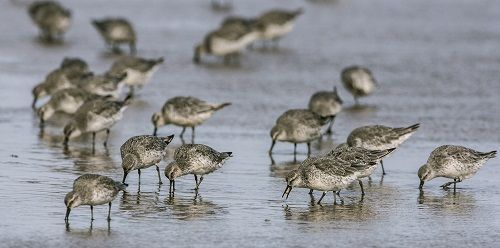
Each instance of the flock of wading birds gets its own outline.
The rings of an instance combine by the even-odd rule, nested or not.
[[[306,143],[308,147],[308,158],[286,176],[286,187],[282,197],[288,196],[294,187],[322,191],[322,195],[318,202],[320,204],[327,191],[333,191],[334,196],[354,182],[358,181],[364,196],[362,178],[369,177],[380,163],[385,175],[382,159],[394,151],[419,128],[419,124],[396,128],[380,125],[365,126],[354,129],[348,137],[346,143],[341,144],[325,155],[310,157],[310,143],[322,137],[324,126],[329,125],[325,133],[330,133],[335,116],[342,110],[342,102],[335,89],[316,93],[310,98],[309,109],[294,109],[284,112],[277,120],[270,133],[272,141],[269,155],[277,141],[294,143],[294,157],[298,143]],[[213,104],[193,97],[178,96],[167,100],[160,111],[153,114],[151,119],[154,129],[153,135],[143,135],[131,137],[120,147],[124,179],[119,183],[106,176],[91,174],[82,175],[74,181],[73,190],[66,195],[64,201],[67,207],[65,220],[68,221],[71,209],[83,205],[90,205],[93,220],[93,206],[109,203],[108,220],[110,220],[111,203],[120,191],[125,189],[127,174],[137,169],[140,183],[141,169],[156,166],[159,184],[162,184],[159,165],[166,155],[168,145],[175,136],[156,137],[158,127],[170,124],[182,127],[181,138],[184,144],[175,150],[173,161],[166,166],[164,173],[170,182],[169,192],[172,197],[175,191],[175,178],[190,174],[194,175],[196,192],[205,176],[220,168],[226,160],[232,156],[232,152],[219,152],[203,144],[185,144],[183,137],[186,128],[191,128],[193,142],[195,128],[230,103]],[[90,132],[94,149],[96,132],[106,131],[105,146],[112,126],[121,119],[123,112],[130,103],[135,89],[143,87],[164,59],[148,59],[132,56],[123,56],[115,61],[109,70],[102,75],[95,75],[90,71],[86,62],[78,58],[65,58],[59,67],[48,74],[43,82],[33,88],[33,105],[42,125],[57,112],[71,114],[72,118],[64,128],[64,146],[68,146],[69,140]],[[207,34],[202,43],[195,48],[194,62],[199,63],[201,54],[210,54],[223,57],[226,63],[251,44],[261,40],[263,45],[270,41],[275,43],[292,29],[296,19],[303,11],[299,11],[271,10],[256,18],[228,17],[217,30]],[[454,180],[441,186],[446,190],[452,183],[455,191],[457,183],[473,176],[486,161],[496,156],[496,151],[480,152],[462,146],[444,145],[433,150],[427,162],[418,171],[421,190],[425,182],[436,177],[446,177]],[[70,12],[57,3],[49,1],[34,2],[29,8],[29,14],[40,29],[42,38],[48,40],[60,39],[69,26],[71,18]],[[91,22],[114,51],[122,43],[129,43],[131,54],[135,54],[136,36],[131,24],[126,19],[104,19]],[[341,80],[346,89],[353,95],[357,105],[359,97],[367,96],[375,90],[377,84],[370,70],[359,66],[351,66],[341,71]],[[123,86],[131,88],[125,100],[118,100]],[[50,100],[36,109],[37,99],[50,95]]]

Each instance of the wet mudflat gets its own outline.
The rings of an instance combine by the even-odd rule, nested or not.
[[[500,160],[494,159],[488,162],[475,177],[460,184],[456,193],[438,188],[446,179],[436,179],[426,184],[423,193],[419,192],[416,172],[434,148],[443,144],[458,144],[484,151],[498,149],[500,142],[498,54],[500,3],[493,1],[305,1],[235,1],[232,12],[213,11],[208,1],[114,1],[69,1],[64,4],[73,10],[74,22],[64,44],[50,45],[40,43],[25,10],[25,1],[2,1],[0,7],[0,88],[0,167],[0,246],[93,246],[122,247],[134,244],[155,247],[205,247],[332,246],[494,246],[500,238],[500,188],[498,184]],[[112,130],[108,150],[98,143],[94,154],[90,145],[91,136],[72,141],[68,150],[62,147],[62,127],[67,117],[59,115],[41,134],[36,117],[31,108],[31,89],[66,56],[80,56],[98,73],[106,71],[117,56],[107,52],[102,41],[90,24],[90,19],[109,16],[128,16],[138,32],[138,55],[146,57],[164,56],[165,62],[127,110],[123,119]],[[385,161],[387,173],[383,178],[379,169],[365,185],[366,196],[361,198],[357,184],[342,193],[344,204],[334,205],[331,193],[326,197],[322,206],[315,205],[305,189],[294,189],[286,202],[280,198],[285,186],[283,176],[305,158],[306,146],[299,146],[300,153],[294,162],[292,144],[278,144],[271,159],[267,154],[270,144],[269,131],[277,117],[288,108],[306,108],[310,95],[319,90],[331,89],[335,83],[345,104],[335,123],[333,135],[313,144],[313,154],[325,153],[337,144],[342,143],[353,128],[370,123],[403,127],[420,121],[420,130]],[[197,130],[196,142],[235,153],[222,169],[206,177],[197,196],[194,191],[194,180],[190,175],[178,180],[175,199],[168,196],[168,185],[158,186],[155,168],[143,170],[139,189],[136,172],[129,175],[127,193],[120,193],[113,205],[111,223],[106,222],[107,206],[94,208],[96,220],[91,224],[89,207],[74,208],[68,227],[64,222],[64,196],[70,189],[74,179],[83,173],[99,173],[119,180],[122,175],[119,147],[131,136],[152,133],[151,114],[160,109],[165,100],[176,95],[191,95],[213,102],[231,101],[233,105],[219,112]],[[255,49],[244,53],[239,64],[224,67],[218,59],[208,58],[202,65],[194,65],[191,60],[194,46],[228,14],[252,16],[273,7],[291,8],[303,7],[306,13],[299,18],[295,30],[274,50]],[[353,107],[354,102],[340,84],[339,74],[342,68],[352,64],[362,64],[372,69],[382,87],[372,96],[362,100],[363,106]],[[160,135],[180,134],[180,128],[168,126],[159,130]],[[182,143],[177,137],[171,145],[171,152]]]

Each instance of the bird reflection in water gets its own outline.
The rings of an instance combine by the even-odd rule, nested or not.
[[[269,154],[269,159],[270,157],[271,162],[270,166],[271,176],[281,178],[285,178],[288,173],[293,170],[298,168],[300,164],[303,161],[298,161],[295,159],[291,161],[289,161],[277,163],[274,159],[272,154]]]
[[[107,236],[111,235],[111,228],[110,221],[106,221],[108,227],[104,228],[98,228],[94,229],[93,225],[93,221],[91,219],[89,229],[77,229],[71,228],[69,221],[65,223],[66,232],[71,235],[80,237],[81,238],[95,237],[102,236]]]
[[[161,204],[160,195],[160,191],[161,187],[159,185],[156,191],[152,192],[142,191],[139,185],[136,193],[131,193],[130,190],[123,193],[120,203],[120,210],[125,213],[133,217],[144,218],[156,216],[160,213],[165,211],[167,209]]]
[[[306,209],[299,207],[291,207],[288,205],[283,205],[284,214],[286,220],[295,220],[311,222],[317,222],[337,220],[338,221],[364,221],[375,218],[376,213],[372,208],[370,204],[364,204],[363,198],[352,199],[346,200],[344,204],[329,204],[317,205],[313,195],[311,197],[311,201]]]
[[[462,191],[455,191],[451,190],[447,191],[440,191],[438,195],[429,195],[425,194],[424,190],[419,190],[418,203],[421,207],[426,207],[431,210],[434,210],[431,212],[442,214],[440,213],[459,215],[468,215],[472,213],[476,206],[476,201],[473,195],[467,193]]]
[[[89,147],[74,147],[76,146],[68,147],[67,146],[63,148],[63,154],[68,158],[73,160],[76,170],[83,172],[89,172],[93,173],[102,172],[110,172],[116,170],[118,167],[114,161],[111,156],[108,148],[104,148],[96,152],[93,148]]]
[[[178,219],[183,220],[195,220],[203,218],[215,218],[220,215],[227,213],[226,209],[212,202],[203,200],[201,195],[197,194],[192,198],[172,197],[167,197],[165,200],[165,204],[171,211],[172,216]]]

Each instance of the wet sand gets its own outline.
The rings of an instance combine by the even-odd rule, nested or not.
[[[425,184],[424,195],[419,192],[416,172],[434,148],[443,144],[458,144],[485,151],[500,149],[500,130],[498,69],[500,60],[496,53],[499,37],[500,3],[493,1],[351,1],[347,0],[331,1],[235,1],[232,12],[213,11],[208,1],[70,1],[65,4],[74,12],[74,23],[63,44],[49,45],[41,43],[25,11],[25,0],[0,2],[0,5],[0,87],[0,129],[3,141],[0,145],[0,246],[64,246],[69,247],[92,246],[119,247],[138,245],[153,247],[240,247],[411,246],[471,246],[494,247],[500,238],[500,189],[497,183],[500,172],[500,159],[492,159],[471,179],[461,183],[456,193],[439,189],[446,179],[436,179]],[[90,19],[108,16],[128,16],[138,32],[138,55],[146,57],[165,56],[165,62],[112,130],[108,150],[99,142],[93,155],[88,136],[71,142],[69,150],[63,150],[61,133],[66,116],[56,117],[42,135],[31,107],[31,89],[66,56],[79,56],[86,60],[93,71],[100,73],[106,71],[117,56],[107,52],[104,43],[90,24]],[[332,205],[332,194],[327,195],[322,206],[313,205],[306,189],[294,189],[286,202],[280,198],[285,186],[283,176],[305,158],[306,145],[299,146],[299,155],[294,163],[292,145],[280,143],[275,147],[274,164],[267,154],[271,141],[268,133],[276,118],[288,108],[306,108],[310,96],[316,91],[330,89],[336,84],[344,101],[344,110],[336,119],[333,136],[313,144],[313,154],[325,153],[337,144],[342,143],[353,128],[368,124],[399,126],[421,123],[421,129],[384,162],[388,174],[382,178],[380,169],[375,172],[371,183],[365,182],[366,196],[361,200],[357,184],[343,193],[344,205]],[[168,198],[168,185],[158,186],[155,168],[143,170],[140,190],[137,184],[137,173],[131,173],[127,179],[129,188],[114,201],[111,224],[106,222],[107,206],[95,207],[95,221],[91,224],[89,207],[73,209],[69,227],[64,224],[65,207],[63,201],[75,178],[85,173],[98,173],[120,180],[122,176],[119,148],[130,136],[152,133],[151,114],[160,109],[165,100],[176,95],[191,95],[213,102],[231,101],[233,105],[217,113],[197,130],[196,142],[235,153],[222,169],[206,177],[196,198],[192,176],[178,179],[175,199]],[[303,7],[306,13],[299,18],[296,27],[275,50],[258,49],[246,51],[237,65],[225,66],[218,59],[208,58],[200,66],[192,63],[193,47],[228,14],[252,16],[272,7],[292,8]],[[362,107],[354,107],[354,101],[340,84],[340,70],[350,64],[361,64],[371,68],[382,87],[373,95],[362,100]],[[159,130],[160,135],[180,134],[181,128],[167,126]],[[176,137],[171,146],[171,152],[182,143]],[[162,170],[171,158],[161,164]]]

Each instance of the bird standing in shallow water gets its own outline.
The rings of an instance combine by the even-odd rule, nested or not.
[[[326,155],[347,163],[352,164],[371,164],[371,165],[357,171],[358,181],[363,195],[365,195],[363,185],[361,179],[366,177],[370,177],[373,172],[376,168],[381,159],[391,153],[396,148],[392,148],[385,150],[371,150],[365,149],[361,147],[351,147],[344,143],[339,145]]]
[[[473,176],[484,164],[488,160],[496,157],[497,151],[483,152],[476,151],[472,149],[461,146],[449,145],[444,145],[435,149],[430,155],[426,164],[420,167],[418,171],[418,176],[420,180],[419,190],[420,188],[421,190],[425,182],[437,177],[443,177],[453,179],[453,182],[444,183],[441,187],[447,189],[452,183],[455,191],[456,189],[456,184]]]
[[[56,40],[61,40],[64,33],[68,30],[71,23],[71,12],[67,9],[62,6],[58,3],[53,1],[34,1],[29,7],[28,12],[33,22],[37,25],[41,32],[40,35],[41,38],[47,41],[52,42]]]
[[[281,141],[294,143],[294,155],[296,155],[296,149],[297,143],[307,143],[309,156],[311,152],[310,145],[312,141],[322,137],[321,128],[333,117],[331,116],[322,117],[309,110],[303,109],[293,109],[285,112],[278,118],[275,125],[271,130],[270,135],[272,139],[272,144],[269,153],[271,155],[276,141]]]
[[[331,117],[330,122],[326,134],[331,134],[332,132],[331,130],[336,116],[342,109],[342,104],[343,102],[339,96],[337,92],[337,88],[335,86],[333,91],[322,91],[314,93],[311,97],[309,104],[309,110],[323,117]]]
[[[303,13],[303,10],[300,8],[294,11],[278,10],[278,9],[267,11],[257,18],[256,25],[258,32],[258,38],[264,42],[264,46],[266,41],[273,41],[276,47],[280,39],[285,35],[290,32],[293,28],[297,17]]]
[[[73,184],[73,190],[66,194],[64,201],[67,208],[65,217],[65,221],[68,222],[70,213],[73,208],[83,205],[90,205],[91,211],[91,220],[94,220],[93,215],[93,206],[109,203],[108,215],[107,219],[111,221],[110,215],[112,202],[116,197],[119,191],[125,190],[125,185],[110,178],[105,176],[94,174],[85,174],[76,179]]]
[[[122,160],[122,166],[124,173],[122,184],[128,185],[124,182],[129,172],[138,169],[139,183],[140,185],[140,180],[141,170],[155,165],[158,175],[159,184],[162,184],[158,165],[166,155],[167,149],[167,145],[171,142],[175,135],[164,137],[159,137],[148,135],[142,135],[140,136],[135,136],[127,140],[120,148]]]
[[[73,88],[77,87],[77,82],[81,79],[93,75],[89,71],[88,66],[86,62],[78,58],[65,58],[62,62],[59,68],[49,73],[46,77],[43,82],[35,86],[32,91],[33,97],[32,108],[35,109],[37,100],[45,96],[50,95],[60,90],[68,88]]]
[[[377,125],[365,126],[354,129],[349,135],[347,139],[347,144],[352,147],[361,147],[370,150],[385,150],[395,148],[397,148],[413,134],[419,128],[420,124],[417,123],[408,127],[402,127],[394,128],[381,125]],[[380,161],[384,176],[386,174],[382,159]]]
[[[368,96],[374,91],[377,84],[373,76],[371,71],[369,69],[358,66],[351,66],[342,70],[341,75],[341,79],[346,89],[353,95],[356,105],[359,105],[358,98],[361,97]]]
[[[174,161],[169,164],[165,169],[165,175],[170,181],[170,186],[169,190],[170,194],[173,194],[175,190],[175,179],[178,177],[189,174],[193,174],[194,176],[196,185],[195,190],[198,191],[200,185],[205,175],[211,173],[220,168],[229,157],[232,157],[232,152],[219,152],[208,146],[201,144],[186,144],[177,148],[174,154]],[[202,176],[198,182],[198,175]]]
[[[149,59],[137,57],[128,56],[124,56],[116,60],[106,74],[113,76],[119,77],[124,73],[126,73],[126,76],[124,80],[124,84],[130,88],[130,92],[134,94],[134,89],[137,87],[141,88],[149,81],[152,76],[158,69],[159,65],[163,63],[164,59],[161,57],[157,59]]]
[[[203,123],[217,111],[231,104],[232,103],[221,103],[219,104],[209,103],[194,97],[186,96],[188,97],[179,96],[167,100],[160,112],[154,113],[151,119],[154,127],[153,135],[157,135],[157,129],[162,126],[169,124],[180,126],[183,128],[180,137],[182,140],[186,127],[191,127],[192,131],[192,140],[194,143],[194,135],[195,127]]]
[[[107,142],[109,137],[110,129],[114,124],[122,118],[122,114],[132,99],[130,95],[125,98],[125,101],[112,101],[101,99],[92,100],[82,105],[75,113],[72,120],[64,127],[64,145],[67,146],[69,139],[77,137],[85,133],[92,133],[92,144],[94,149],[95,143],[95,137],[96,133],[106,129],[106,138],[104,142],[104,146],[107,146]]]
[[[53,94],[49,101],[40,107],[37,111],[38,117],[39,115],[41,125],[52,116],[56,112],[60,111],[69,114],[74,114],[78,109],[81,106],[86,102],[96,99],[101,98],[101,96],[90,93],[82,89],[78,88],[69,88],[67,89],[60,90]]]
[[[298,169],[291,171],[286,178],[287,186],[282,196],[288,198],[289,195],[293,187],[306,188],[322,191],[324,192],[317,203],[320,204],[327,191],[333,191],[335,198],[339,191],[348,187],[354,181],[358,180],[360,171],[364,171],[369,167],[374,165],[377,162],[350,161],[344,161],[331,156],[326,156],[322,157],[312,157],[307,159],[302,162]]]
[[[129,45],[131,55],[136,55],[136,34],[131,24],[128,20],[121,18],[106,18],[108,19],[94,20],[93,19],[92,24],[102,36],[108,46],[115,52],[119,52],[120,50],[118,46],[123,43],[125,43]]]

